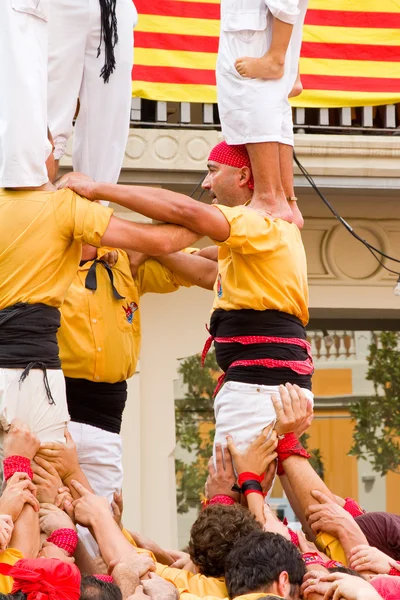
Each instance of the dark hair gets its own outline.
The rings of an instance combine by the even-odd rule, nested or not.
[[[192,561],[198,568],[201,574],[214,577],[223,577],[225,569],[225,560],[237,541],[255,530],[259,531],[261,526],[247,509],[238,504],[232,505],[215,504],[207,507],[197,518],[191,529],[189,548],[189,553]]]
[[[364,578],[361,574],[354,570],[344,566],[338,566],[336,567],[328,568],[329,573],[335,573],[337,572],[347,574],[352,576],[356,576],[360,578],[365,579]]]
[[[302,583],[306,570],[300,553],[295,546],[281,535],[262,531],[254,531],[247,536],[237,542],[226,560],[225,578],[229,596],[231,598],[250,593],[263,592],[267,593],[274,582],[278,582],[280,574],[286,571],[288,575],[292,594],[296,592]]]
[[[112,583],[102,581],[93,576],[83,575],[81,582],[81,591],[80,600],[122,600],[123,596],[119,587]]]
[[[13,594],[1,594],[0,592],[0,600],[26,600],[27,597],[23,592],[19,591]]]

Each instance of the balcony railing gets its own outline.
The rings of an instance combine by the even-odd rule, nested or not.
[[[329,331],[307,331],[307,338],[311,345],[313,358],[316,364],[323,362],[352,361],[367,361],[370,344],[374,342],[380,347],[379,331],[345,331],[331,330]],[[400,336],[399,338],[398,350],[400,350]]]
[[[293,108],[293,116],[295,132],[304,133],[351,133],[395,135],[400,133],[400,104],[374,107],[369,106],[356,108]],[[220,124],[217,104],[211,104],[166,102],[159,102],[136,98],[132,98],[131,123],[132,127],[203,129],[220,129]]]

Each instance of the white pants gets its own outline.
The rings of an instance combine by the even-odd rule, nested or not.
[[[115,47],[116,67],[107,84],[100,75],[104,62],[104,42],[98,58],[97,51],[100,41],[101,25],[99,0],[53,0],[51,4],[49,24],[48,104],[49,126],[54,139],[56,160],[61,158],[65,152],[67,142],[72,132],[72,124],[79,96],[80,108],[75,127],[73,154],[73,168],[90,176],[96,180],[116,183],[122,166],[129,130],[131,99],[132,92],[131,73],[133,62],[133,29],[137,19],[137,13],[132,0],[117,0],[118,42]]]
[[[114,492],[121,492],[123,483],[122,452],[122,441],[121,436],[90,425],[73,422],[69,423],[69,430],[77,447],[79,463],[89,482],[94,492],[98,495],[107,497],[111,503]],[[97,556],[99,552],[96,542],[87,529],[79,528],[79,535],[89,553],[93,556]]]
[[[276,413],[270,396],[274,394],[279,397],[279,386],[256,385],[233,381],[228,381],[216,396],[214,405],[216,428],[214,443],[214,449],[217,442],[226,447],[226,436],[231,435],[238,450],[245,450],[258,436],[264,428],[276,420]],[[313,393],[305,388],[304,392],[309,399],[313,400]]]
[[[47,370],[47,377],[52,396],[55,404],[50,404],[44,384],[44,372],[39,369],[32,369],[24,381],[20,383],[20,379],[23,369],[10,369],[0,368],[0,437],[8,430],[13,419],[20,418],[37,435],[42,442],[58,442],[65,443],[64,430],[69,420],[69,416],[66,399],[65,382],[62,370]]]
[[[51,146],[47,139],[47,24],[48,0],[0,0],[0,187],[19,187],[40,186],[48,181],[45,163],[51,151]]]
[[[239,144],[269,142],[277,142],[293,146],[293,133],[292,112],[288,99],[288,95],[293,87],[297,74],[301,45],[302,31],[308,0],[298,0],[299,15],[296,20],[285,63],[284,76],[277,80],[268,80],[245,78],[238,73],[235,67],[236,58],[247,56],[259,58],[267,52],[271,42],[273,15],[267,8],[265,0],[250,0],[246,0],[246,9],[242,5],[245,0],[225,0],[221,6],[221,27],[216,74],[217,78],[218,103],[223,135],[228,144]]]

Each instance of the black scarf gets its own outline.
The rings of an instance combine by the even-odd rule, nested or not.
[[[105,61],[99,76],[103,78],[105,83],[108,83],[110,76],[116,68],[116,61],[114,51],[115,46],[118,42],[118,35],[116,11],[116,0],[99,0],[101,12],[101,27],[100,42],[98,48],[97,57],[99,57],[101,52],[101,44],[104,39]]]

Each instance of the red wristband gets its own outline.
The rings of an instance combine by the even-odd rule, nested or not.
[[[4,478],[6,481],[12,477],[16,473],[26,473],[32,481],[33,477],[33,472],[31,468],[31,464],[28,458],[16,455],[3,459],[3,466]]]
[[[389,572],[390,577],[391,576],[400,577],[400,570],[394,567],[392,567]],[[398,562],[396,563],[400,565],[400,563],[399,561],[395,561]]]
[[[291,539],[292,543],[297,547],[299,547],[299,538],[297,533],[289,528],[288,529]]]
[[[346,498],[345,501],[344,509],[354,518],[358,516],[363,515],[365,512],[358,504],[354,499],[350,498]]]
[[[323,560],[319,554],[315,552],[310,552],[302,554],[302,558],[304,562],[307,566],[310,565],[320,565],[325,566],[325,564]]]
[[[108,583],[114,583],[114,580],[112,576],[104,574],[96,574],[92,576],[99,580]]]
[[[311,456],[302,446],[294,433],[288,433],[283,436],[279,441],[277,447],[278,459],[281,463],[292,455],[297,455],[309,459]]]
[[[238,483],[239,487],[242,487],[243,483],[249,480],[254,480],[259,482],[260,483],[262,482],[264,478],[264,474],[262,475],[257,475],[256,473],[250,472],[243,472],[238,475]]]
[[[77,547],[78,543],[78,536],[76,531],[72,529],[68,528],[65,528],[56,530],[48,537],[46,541],[52,543],[61,549],[65,550],[69,556],[73,555]]]
[[[346,566],[339,562],[334,560],[331,560],[323,564],[328,569],[336,568],[341,567],[342,567]]]
[[[220,504],[227,505],[233,505],[235,504],[235,500],[230,496],[223,494],[217,494],[219,495],[215,495],[209,502],[208,505]]]
[[[277,474],[278,476],[282,476],[285,475],[285,471],[281,460],[278,456],[277,463]]]

